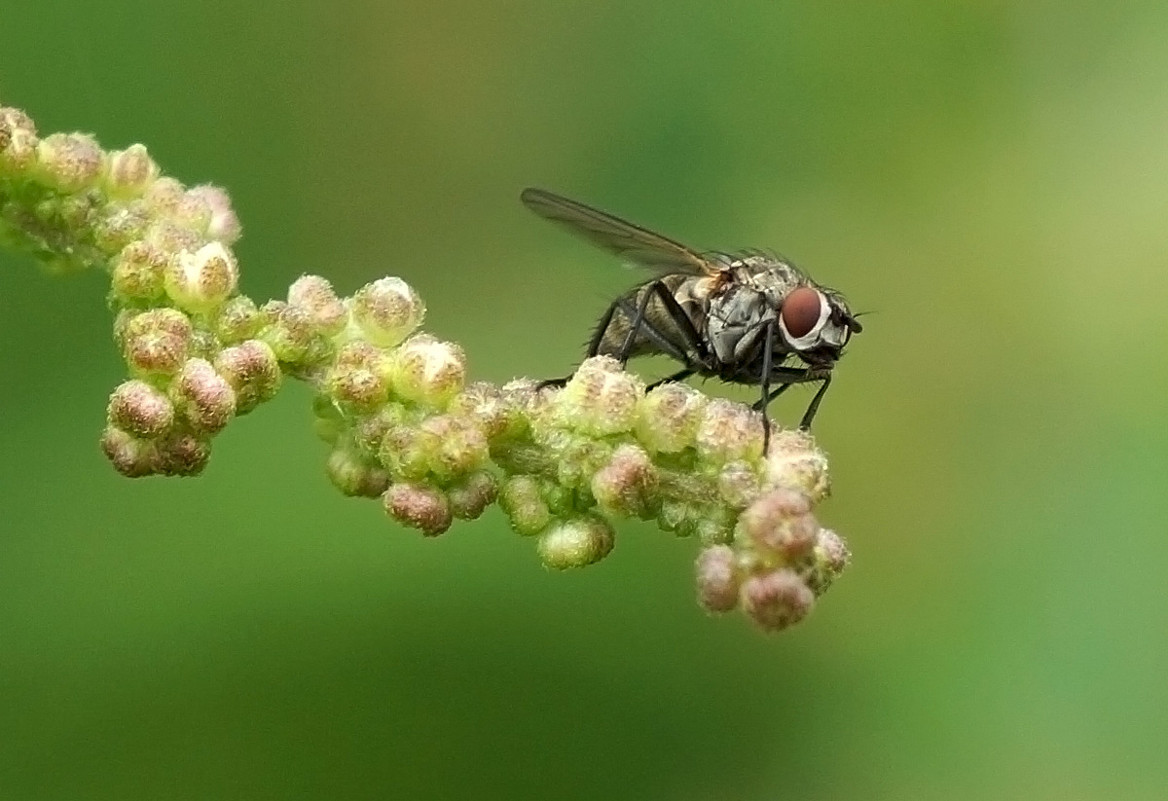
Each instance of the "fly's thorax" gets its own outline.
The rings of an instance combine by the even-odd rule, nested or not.
[[[725,287],[723,291],[710,299],[704,332],[715,359],[723,365],[737,365],[751,361],[758,352],[763,332],[767,329],[766,323],[775,319],[776,308],[766,293],[755,287],[736,282]]]

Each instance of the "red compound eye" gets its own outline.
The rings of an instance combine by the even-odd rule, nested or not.
[[[785,327],[788,333],[792,338],[799,339],[810,333],[818,323],[821,315],[821,296],[818,291],[809,287],[800,287],[791,292],[782,303],[780,314]]]

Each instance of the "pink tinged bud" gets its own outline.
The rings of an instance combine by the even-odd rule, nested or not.
[[[113,262],[111,272],[111,282],[114,295],[124,303],[153,300],[161,296],[163,291],[163,277],[168,261],[167,255],[159,249],[143,241],[134,241],[124,247]]]
[[[540,536],[537,547],[540,558],[545,567],[558,570],[586,566],[599,561],[611,551],[614,544],[614,534],[610,525],[603,519],[595,516],[587,516],[557,523]]]
[[[144,238],[149,227],[150,220],[142,204],[133,203],[125,206],[110,204],[104,210],[104,216],[94,224],[94,243],[105,254],[115,254],[132,243]],[[161,271],[158,278],[161,287]]]
[[[385,277],[364,286],[355,293],[351,301],[351,312],[353,321],[364,337],[375,344],[385,347],[391,347],[400,343],[420,325],[425,315],[425,307],[421,299],[409,285],[398,277]]]
[[[169,429],[174,421],[174,408],[166,395],[145,382],[138,380],[130,380],[119,385],[110,396],[107,412],[108,422],[115,428],[129,435],[146,439],[158,438]]]
[[[37,147],[38,175],[49,185],[64,192],[74,192],[93,187],[102,176],[106,165],[105,154],[92,136],[78,133],[54,133],[39,142]]]
[[[701,459],[718,464],[739,460],[753,461],[759,458],[763,451],[763,436],[762,419],[760,414],[739,403],[720,398],[711,400],[706,406],[696,436],[697,451]]]
[[[192,339],[192,327],[187,317],[179,311],[168,308],[156,308],[137,314],[127,320],[121,332],[123,351],[126,360],[131,369],[138,374],[154,376],[169,376],[177,372],[186,361]]]
[[[794,488],[806,494],[812,503],[817,503],[830,493],[830,481],[827,458],[815,445],[813,437],[805,432],[793,430],[778,432],[772,436],[766,460],[766,475],[764,481],[767,486]]]
[[[241,237],[241,224],[232,207],[229,195],[222,188],[212,185],[200,185],[187,190],[187,196],[197,198],[210,210],[210,217],[205,232],[208,237],[229,246],[233,244]]]
[[[784,489],[775,489],[761,496],[744,511],[740,519],[741,529],[755,546],[777,557],[788,565],[797,562],[808,556],[815,543],[819,527],[810,511],[810,503],[807,497],[800,492]]]
[[[144,240],[167,253],[171,258],[175,258],[183,251],[195,252],[204,244],[203,237],[196,231],[190,228],[179,224],[168,218],[152,218],[144,236]]]
[[[726,504],[735,509],[741,509],[747,506],[759,493],[761,482],[757,470],[748,463],[743,461],[733,461],[722,467],[717,477],[719,495]]]
[[[103,432],[101,446],[104,454],[118,472],[124,476],[132,478],[147,476],[157,472],[158,454],[153,442],[149,440],[137,438],[128,432],[110,424]]]
[[[188,432],[179,432],[157,441],[158,465],[157,473],[174,476],[195,476],[201,473],[206,466],[210,456],[210,442]]]
[[[348,314],[344,305],[335,293],[331,285],[325,278],[314,275],[304,275],[295,281],[288,290],[288,304],[298,307],[307,313],[321,334],[331,337],[340,332],[347,324]]]
[[[456,345],[422,334],[410,338],[394,353],[391,370],[393,391],[401,397],[430,408],[444,408],[449,401],[463,389],[466,371],[465,357],[461,349]]]
[[[195,432],[211,435],[222,430],[235,414],[235,393],[230,384],[216,372],[210,362],[200,358],[188,359],[172,384],[171,393],[177,405]]]
[[[237,295],[226,302],[219,310],[213,324],[215,333],[224,344],[233,345],[253,337],[259,329],[261,322],[261,316],[253,300],[245,295]]]
[[[735,553],[731,548],[725,545],[718,545],[702,550],[696,561],[696,585],[699,604],[711,612],[726,612],[735,608],[738,602],[741,577]]]
[[[666,383],[648,392],[639,404],[635,431],[638,439],[650,452],[675,453],[693,445],[707,400],[700,392],[684,384]]]
[[[603,510],[608,513],[648,519],[656,515],[661,503],[658,474],[647,453],[636,445],[626,444],[617,448],[608,464],[594,475],[591,484],[592,493]]]
[[[550,511],[541,494],[539,481],[531,476],[521,475],[505,479],[499,495],[500,504],[516,532],[522,536],[531,536],[539,533],[547,527],[552,518]]]
[[[434,488],[405,483],[391,485],[383,496],[384,507],[389,515],[402,524],[419,530],[426,536],[436,536],[446,531],[452,523],[452,515],[450,506],[444,494]]]
[[[115,198],[136,198],[142,196],[150,185],[159,175],[160,171],[158,165],[150,156],[145,146],[140,144],[134,144],[124,150],[110,152],[108,158],[108,168],[105,180],[106,193]]]
[[[378,465],[369,463],[348,449],[338,448],[331,452],[326,464],[326,471],[330,480],[344,495],[352,497],[379,497],[387,490],[390,484],[388,474]]]
[[[234,255],[219,242],[211,242],[192,252],[184,250],[171,260],[164,274],[164,284],[168,294],[180,308],[192,313],[206,313],[218,307],[236,291],[238,280],[238,267]]]
[[[428,477],[446,485],[482,466],[489,456],[485,437],[467,421],[445,415],[440,415],[423,420],[419,424],[394,426],[386,432],[379,449],[380,461],[396,479],[419,480]]]
[[[523,425],[518,408],[505,397],[497,386],[486,382],[474,382],[454,398],[449,406],[450,413],[456,416],[470,418],[489,440],[494,440],[517,432]]]
[[[186,191],[182,183],[175,179],[167,176],[162,176],[151,182],[146,189],[143,198],[153,217],[172,217],[183,202]]]
[[[214,362],[216,371],[231,385],[236,395],[236,414],[241,415],[250,411],[260,404],[274,397],[282,382],[282,374],[274,352],[266,343],[252,339],[235,346],[226,348],[219,353]]]
[[[617,360],[606,356],[596,356],[584,361],[556,399],[559,420],[565,425],[589,436],[606,436],[630,431],[636,422],[638,404],[644,393],[643,383],[634,375],[624,372]]]
[[[780,569],[765,574],[752,576],[743,583],[741,590],[741,601],[746,612],[765,632],[778,632],[800,621],[813,608],[815,596],[798,575],[790,569]]]
[[[816,595],[821,595],[846,568],[850,560],[850,553],[843,539],[833,531],[826,529],[820,529],[814,549],[810,566],[803,574],[804,579]]]
[[[469,520],[477,519],[490,504],[494,502],[498,494],[498,483],[494,476],[484,471],[479,471],[470,474],[464,481],[451,487],[447,494],[453,515],[457,518]]]
[[[29,116],[17,108],[0,108],[0,175],[6,174],[13,175],[26,172],[36,163],[39,141],[36,135],[35,125]]]
[[[328,396],[336,403],[359,413],[373,412],[386,402],[389,390],[388,367],[389,358],[383,352],[366,342],[359,340],[343,345],[337,353],[331,369],[325,381],[325,386]]]

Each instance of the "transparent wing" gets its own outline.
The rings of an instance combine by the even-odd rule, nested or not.
[[[680,272],[698,275],[716,274],[723,270],[720,264],[671,239],[586,205],[541,189],[527,188],[521,194],[521,200],[529,209],[544,218],[561,224],[590,242],[620,257],[661,272]]]

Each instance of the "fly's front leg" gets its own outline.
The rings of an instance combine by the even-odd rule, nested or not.
[[[821,401],[831,381],[830,373],[822,378],[822,383],[812,400],[801,421],[799,428],[804,431],[808,431],[812,421],[816,414]]]

